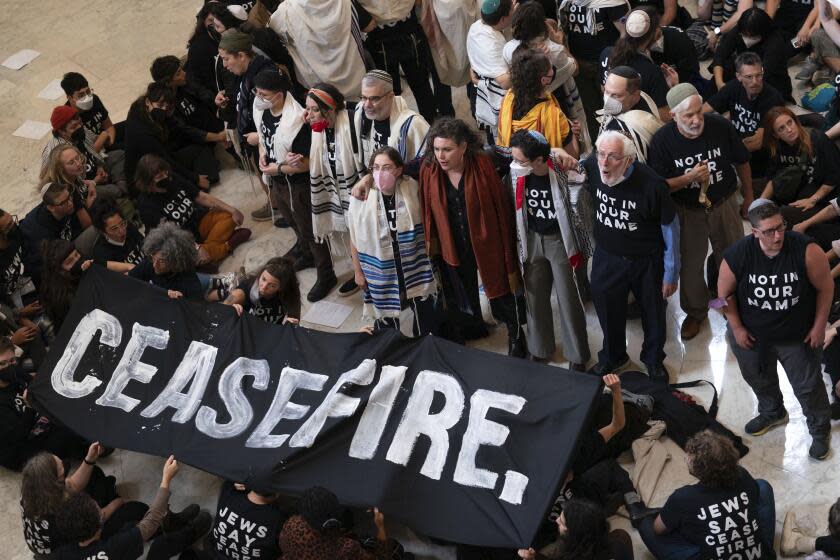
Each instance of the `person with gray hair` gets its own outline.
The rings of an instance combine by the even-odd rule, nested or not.
[[[163,222],[162,224],[148,232],[143,243],[143,251],[146,257],[129,272],[129,276],[151,284],[166,291],[171,299],[183,297],[189,299],[204,300],[204,291],[195,270],[198,253],[195,241],[191,233],[170,222]]]
[[[788,421],[777,373],[777,362],[781,362],[795,395],[800,402],[812,439],[809,453],[812,458],[822,460],[828,456],[831,424],[830,408],[821,371],[821,359],[828,316],[834,291],[826,255],[813,240],[805,235],[789,231],[778,206],[768,199],[758,199],[749,206],[748,215],[753,234],[740,240],[725,251],[718,278],[718,293],[728,321],[727,339],[745,380],[755,393],[758,403],[758,415],[745,424],[745,432],[753,436],[763,435],[772,427]]]
[[[695,337],[708,314],[709,290],[704,279],[704,267],[711,241],[714,257],[713,270],[717,270],[723,253],[727,248],[744,236],[737,195],[739,179],[744,202],[740,210],[744,213],[753,199],[752,181],[748,151],[733,124],[721,115],[703,113],[703,101],[693,84],[680,83],[669,91],[667,97],[674,119],[655,134],[649,148],[649,163],[658,174],[665,178],[676,206],[681,231],[687,233],[681,237],[681,270],[680,305],[686,315],[681,327],[681,338],[685,341]],[[713,291],[715,282],[710,278]]]
[[[597,365],[590,371],[600,376],[622,371],[629,363],[626,346],[626,329],[628,297],[632,291],[641,308],[644,337],[640,358],[651,378],[668,383],[668,373],[664,366],[665,322],[665,300],[676,291],[678,281],[680,228],[666,183],[649,166],[636,160],[634,143],[619,131],[605,131],[597,138],[596,151],[581,164],[588,178],[588,186],[597,205],[594,235],[596,246],[592,264],[591,283],[592,298],[604,337]]]

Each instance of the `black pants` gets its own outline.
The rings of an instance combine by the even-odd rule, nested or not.
[[[143,518],[148,509],[148,505],[144,503],[136,501],[131,501],[125,503],[117,509],[105,523],[103,527],[103,538],[106,539],[121,531],[137,525]]]
[[[575,478],[572,482],[574,497],[588,499],[597,503],[603,507],[607,505],[611,496],[618,493],[622,495],[636,491],[628,474],[614,459],[604,459],[582,473],[575,473]]]
[[[414,314],[415,319],[412,325],[412,336],[417,337],[427,334],[438,334],[436,326],[435,298],[431,296],[424,299],[417,297],[408,299],[403,304],[402,309],[410,307]],[[374,324],[374,330],[387,329],[393,329],[400,330],[400,322],[399,318],[391,317],[385,317],[376,320]]]
[[[416,101],[419,113],[430,123],[434,121],[436,114],[436,102],[430,83],[432,61],[426,37],[420,32],[416,32],[386,41],[368,39],[366,45],[372,57],[377,68],[387,71],[392,76],[395,95],[400,95],[402,91],[400,77],[400,68],[403,73]]]
[[[151,542],[147,557],[147,560],[167,560],[184,552],[192,545],[196,538],[191,523],[183,528],[155,537]]]
[[[626,337],[627,301],[629,293],[633,293],[641,308],[644,337],[640,359],[647,366],[661,364],[665,358],[664,347],[666,337],[665,326],[665,301],[662,296],[662,289],[664,265],[662,255],[656,255],[631,259],[611,254],[596,246],[592,267],[591,284],[592,298],[604,337],[602,349],[599,353],[599,363],[617,365],[626,359]]]
[[[215,156],[214,149],[215,143],[207,143],[205,144],[190,144],[180,148],[173,153],[175,159],[182,165],[197,174],[207,176],[209,182],[212,184],[218,183],[220,179],[219,172],[219,163]]]

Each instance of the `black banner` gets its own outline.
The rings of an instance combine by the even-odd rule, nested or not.
[[[273,326],[249,316],[238,317],[230,307],[168,299],[163,291],[94,266],[86,273],[68,317],[30,391],[37,407],[84,437],[115,447],[162,456],[174,454],[179,460],[236,482],[269,475],[275,489],[296,494],[315,484],[328,487],[348,506],[379,506],[385,514],[425,534],[457,542],[513,548],[529,544],[549,506],[600,387],[599,378],[463,347],[430,336],[413,342],[392,331],[375,334],[330,334],[289,326]]]

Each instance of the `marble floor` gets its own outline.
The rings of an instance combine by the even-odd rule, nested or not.
[[[90,0],[82,5],[46,0],[38,2],[7,3],[0,25],[0,59],[25,48],[38,50],[42,55],[17,72],[0,67],[0,136],[5,138],[0,156],[3,180],[0,184],[0,208],[21,216],[35,204],[39,157],[45,140],[25,140],[10,135],[25,119],[47,122],[54,102],[35,97],[48,83],[70,69],[84,74],[111,112],[113,121],[123,120],[131,102],[146,86],[150,61],[158,55],[183,53],[200,1],[130,0]],[[808,459],[807,450],[810,443],[802,413],[788,383],[782,383],[791,422],[759,438],[744,437],[751,450],[741,463],[756,477],[766,478],[776,490],[778,536],[785,511],[793,509],[805,527],[813,533],[825,531],[828,506],[840,493],[840,455],[836,452],[823,463]],[[698,337],[684,345],[679,338],[679,326],[683,317],[676,295],[668,302],[666,363],[673,380],[706,379],[714,383],[720,394],[719,420],[739,434],[755,409],[755,399],[745,383],[724,338],[724,319],[714,312]],[[104,469],[118,477],[121,493],[128,498],[150,499],[158,480],[162,459],[120,450],[101,462]],[[23,541],[18,505],[20,476],[0,469],[0,558],[11,560],[32,558]],[[248,223],[255,236],[224,263],[223,270],[254,269],[271,256],[284,253],[293,243],[293,234],[264,223]],[[174,509],[193,502],[213,511],[219,483],[218,479],[186,466],[177,478],[172,501]],[[232,163],[227,160],[220,185],[212,192],[247,213],[263,204],[262,195]],[[693,481],[685,468],[683,451],[666,439],[671,458],[650,505],[661,505],[674,488]],[[454,558],[454,552],[427,542],[401,527],[391,527],[394,535],[405,540],[419,558]],[[504,328],[498,326],[489,337],[474,346],[493,352],[506,352]],[[593,308],[586,309],[590,345],[594,353],[600,347],[601,335]],[[630,321],[627,333],[631,356],[638,356],[641,339],[640,321]],[[362,323],[360,299],[349,298],[355,310],[340,329],[344,331],[357,330]],[[616,516],[610,523],[628,529],[633,536],[637,558],[651,558],[626,520]],[[463,89],[454,92],[459,116],[467,116],[468,107]],[[315,278],[311,269],[300,274],[303,290],[308,291]],[[709,403],[709,389],[688,390],[702,402]],[[840,451],[840,429],[835,424],[832,434],[832,447]],[[345,279],[350,272],[347,263],[339,263],[337,273]],[[567,364],[558,351],[556,365]],[[335,291],[327,299],[340,301]]]

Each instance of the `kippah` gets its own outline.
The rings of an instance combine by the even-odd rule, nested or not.
[[[235,17],[241,21],[245,21],[248,17],[248,13],[242,5],[238,5],[234,4],[235,5],[228,5],[227,10]]]
[[[666,100],[670,109],[672,110],[676,107],[683,101],[688,98],[699,94],[695,86],[686,82],[678,84],[669,90],[666,96]]]
[[[364,78],[372,78],[389,83],[389,84],[393,84],[393,79],[389,73],[383,70],[375,69],[368,72],[364,75]]]
[[[541,133],[537,131],[533,130],[528,130],[528,134],[542,144],[548,144],[548,141],[546,137]]]
[[[625,27],[628,36],[635,38],[641,37],[649,31],[650,27],[650,15],[643,10],[633,10],[628,16],[626,20]]]
[[[772,200],[765,198],[756,198],[750,205],[747,212],[750,212],[757,208],[758,208],[767,204],[772,204],[773,202]]]
[[[483,0],[481,7],[481,13],[488,15],[494,14],[498,10],[500,6],[500,0]]]

